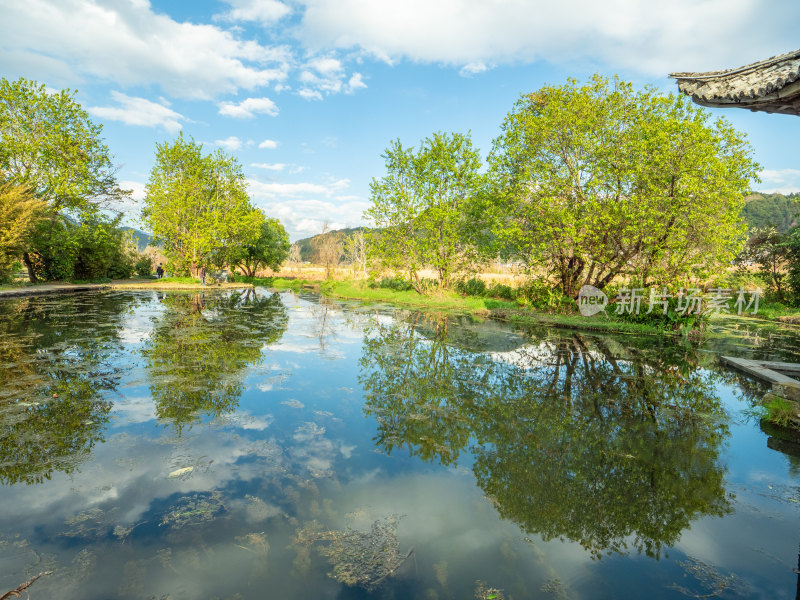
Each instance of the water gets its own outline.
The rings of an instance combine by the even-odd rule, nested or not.
[[[602,336],[558,330],[517,330],[497,324],[258,290],[254,293],[96,293],[0,301],[0,594],[45,571],[30,587],[31,598],[89,599],[410,598],[797,598],[800,515],[800,445],[765,433],[746,411],[765,388],[718,365],[718,353],[800,361],[800,337],[793,330],[743,321],[723,326],[700,350],[636,336]]]

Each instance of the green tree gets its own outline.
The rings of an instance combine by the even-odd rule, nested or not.
[[[470,271],[479,257],[474,238],[474,222],[469,213],[470,202],[481,192],[483,180],[479,172],[481,163],[478,151],[472,147],[470,135],[435,133],[432,137],[422,140],[418,151],[404,147],[399,140],[393,142],[383,155],[388,173],[381,180],[373,179],[370,188],[372,206],[365,212],[365,216],[380,232],[372,237],[373,251],[385,266],[405,272],[418,292],[424,292],[418,271],[427,266],[435,269],[440,286],[449,287],[456,274]]]
[[[559,87],[547,86],[521,97],[503,123],[501,136],[495,140],[490,159],[496,213],[495,232],[501,246],[529,265],[548,267],[566,295],[575,296],[582,285],[589,284],[602,288],[619,274],[635,276],[643,284],[668,281],[691,274],[701,275],[729,262],[742,247],[744,227],[740,215],[751,179],[755,179],[758,167],[750,158],[751,148],[744,137],[721,118],[710,124],[708,111],[695,107],[684,96],[662,95],[649,88],[635,92],[630,84],[595,76],[584,86],[573,80]]]
[[[60,212],[66,211],[76,215],[94,210],[110,201],[119,201],[131,194],[119,188],[109,151],[101,136],[102,127],[93,123],[86,112],[75,99],[76,91],[66,90],[49,94],[44,85],[22,78],[12,83],[3,77],[0,81],[0,172],[7,183],[26,185],[35,197],[47,203],[52,230],[59,228]],[[26,252],[23,257],[28,267],[31,280],[35,282],[35,270],[31,268],[30,255]],[[47,237],[40,236],[37,240],[48,242]],[[35,248],[33,239],[28,245]]]
[[[26,246],[26,239],[38,221],[43,217],[46,205],[41,201],[33,197],[25,186],[5,184],[0,186],[0,282],[6,280],[10,274],[14,263],[18,261]]]
[[[786,250],[787,270],[787,283],[791,293],[791,302],[796,306],[800,305],[800,226],[791,229],[784,238],[784,246]]]
[[[784,280],[786,275],[783,271],[785,263],[790,253],[790,247],[788,243],[788,236],[781,233],[773,226],[752,229],[749,237],[742,252],[737,259],[738,262],[755,262],[761,269],[761,273],[769,283],[770,291],[774,293],[778,301],[783,301],[785,289]]]
[[[231,254],[231,264],[242,271],[245,276],[251,277],[255,276],[256,271],[264,267],[268,267],[276,272],[288,257],[290,247],[289,238],[283,226],[278,219],[264,217],[258,238],[252,243],[242,247]]]
[[[201,145],[192,140],[185,140],[182,133],[175,141],[157,145],[156,158],[147,186],[142,217],[156,238],[164,243],[164,252],[172,262],[174,271],[190,272],[195,276],[201,266],[226,264],[242,248],[255,242],[259,237],[264,216],[262,212],[252,207],[247,194],[245,176],[237,160],[220,150],[204,156]]]

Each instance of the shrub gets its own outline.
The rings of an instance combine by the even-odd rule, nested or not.
[[[138,259],[135,264],[135,270],[136,274],[142,277],[147,277],[151,275],[152,271],[152,258],[147,255],[140,255]]]
[[[385,277],[378,281],[377,287],[382,288],[391,289],[397,291],[410,291],[414,289],[410,282],[398,277]]]
[[[505,284],[495,284],[486,290],[486,296],[508,300],[514,300],[518,294],[515,289]]]
[[[468,280],[462,280],[456,283],[456,290],[463,295],[470,296],[482,296],[486,294],[487,288],[486,284],[482,279],[474,277]]]
[[[564,295],[560,290],[541,280],[530,280],[517,291],[517,296],[535,308],[551,312],[570,312],[574,310],[576,306],[574,300]]]
[[[671,331],[689,337],[699,337],[706,331],[710,316],[707,312],[697,313],[690,313],[686,310],[680,311],[678,305],[679,300],[674,294],[667,299],[667,309],[665,313],[662,307],[656,305],[651,312],[647,313],[649,298],[642,298],[639,312],[634,311],[617,314],[617,304],[609,304],[607,311],[608,315],[627,321],[656,327],[665,331]],[[609,294],[609,299],[612,300],[617,296]]]

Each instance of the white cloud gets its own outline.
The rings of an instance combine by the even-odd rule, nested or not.
[[[322,100],[322,94],[318,91],[307,88],[303,88],[298,91],[298,95],[307,100]]]
[[[355,90],[368,87],[363,80],[363,76],[357,72],[353,74],[345,87],[345,92],[349,94],[354,92]]]
[[[164,105],[142,98],[129,96],[113,90],[110,95],[119,106],[115,107],[87,107],[87,111],[92,115],[102,118],[122,122],[129,125],[152,127],[161,127],[169,133],[176,134],[182,127],[181,120],[186,120],[181,114],[169,108],[167,102],[162,99]]]
[[[231,10],[218,16],[219,18],[230,21],[253,22],[257,22],[263,25],[271,25],[290,13],[291,9],[285,4],[276,0],[224,0],[231,6]]]
[[[231,136],[223,140],[216,140],[214,144],[225,149],[230,152],[240,150],[243,144],[242,140],[235,136]]]
[[[260,143],[259,143],[258,147],[262,149],[273,149],[277,148],[278,144],[278,142],[274,140],[269,139],[265,139],[265,140]]]
[[[332,48],[361,50],[389,63],[404,59],[468,67],[465,74],[479,65],[527,63],[540,60],[558,63],[578,60],[590,63],[605,62],[617,68],[631,68],[641,72],[663,76],[672,71],[734,67],[795,48],[796,38],[793,26],[800,18],[800,4],[785,2],[764,3],[757,0],[677,0],[649,2],[578,0],[551,2],[524,0],[451,0],[443,3],[426,0],[387,0],[381,3],[368,0],[301,0],[305,6],[299,36],[311,50],[324,51]]]
[[[223,102],[218,104],[219,110],[219,114],[236,118],[241,118],[246,119],[253,118],[258,114],[266,114],[270,116],[277,116],[278,112],[278,107],[273,101],[265,97],[260,98],[248,98],[238,104],[231,102]]]
[[[789,168],[777,170],[767,169],[761,171],[760,176],[762,183],[757,186],[757,190],[762,192],[787,194],[800,192],[800,169],[794,169]]]
[[[266,198],[289,197],[298,197],[311,194],[320,196],[331,197],[338,192],[347,188],[350,184],[349,180],[345,179],[336,180],[327,184],[319,184],[307,182],[293,183],[261,182],[250,178],[248,182],[252,194],[256,197]]]
[[[489,68],[485,63],[481,62],[472,62],[465,65],[460,69],[459,74],[464,77],[469,77],[487,71]]]
[[[343,92],[351,95],[355,90],[367,87],[363,80],[363,76],[359,73],[354,73],[346,83],[346,72],[342,61],[330,55],[313,57],[304,66],[298,77],[299,81],[305,86],[297,92],[300,96],[308,100],[321,100],[324,95],[333,94]]]
[[[264,209],[269,216],[279,218],[293,240],[320,233],[326,219],[333,229],[363,225],[362,214],[371,205],[359,196],[342,194],[350,185],[349,179],[341,179],[323,183],[302,182],[298,183],[262,182],[252,179],[248,179],[250,195],[258,206]]]
[[[179,22],[162,13],[155,13],[147,1],[102,3],[89,0],[4,0],[0,23],[0,70],[8,77],[18,75],[72,85],[86,79],[108,80],[124,86],[157,85],[174,97],[210,98],[223,93],[235,93],[240,89],[252,89],[285,80],[292,60],[290,50],[284,46],[266,46],[237,38],[232,32],[210,25]]]
[[[281,171],[285,169],[288,165],[284,163],[251,163],[250,166],[256,168],[269,170],[276,171]]]

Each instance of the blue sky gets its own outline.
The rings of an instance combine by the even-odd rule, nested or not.
[[[669,72],[731,68],[799,48],[800,4],[795,0],[563,0],[559,2],[532,0],[199,0],[191,1],[101,0],[0,0],[0,75],[12,80],[23,75],[55,89],[78,89],[78,100],[103,127],[103,134],[120,168],[119,179],[142,199],[157,143],[172,139],[181,130],[211,150],[219,146],[237,157],[245,169],[253,202],[284,223],[293,240],[320,232],[325,219],[335,228],[362,224],[361,215],[369,203],[369,181],[384,174],[382,152],[395,137],[412,146],[435,131],[469,132],[485,159],[504,117],[520,94],[573,77],[583,80],[596,72],[675,92]],[[800,118],[729,110],[718,111],[748,135],[764,172],[756,190],[800,192]],[[121,208],[134,225],[141,206],[136,202]]]

